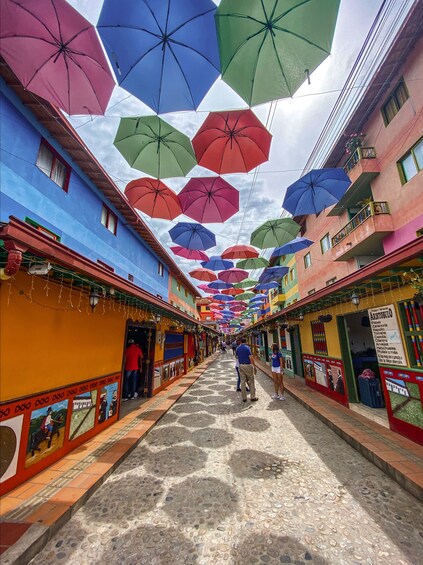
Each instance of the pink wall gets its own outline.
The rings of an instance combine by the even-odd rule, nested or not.
[[[393,233],[385,238],[383,243],[385,252],[386,254],[390,253],[416,238],[416,232],[423,229],[423,216],[422,214],[402,227],[397,230]]]

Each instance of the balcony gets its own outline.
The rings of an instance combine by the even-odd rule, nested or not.
[[[328,214],[330,216],[339,216],[347,209],[356,206],[357,202],[368,196],[369,190],[369,184],[379,173],[379,165],[376,159],[376,152],[374,147],[358,147],[350,157],[344,167],[345,172],[347,173],[352,183],[341,199]]]
[[[332,237],[332,244],[334,260],[340,260],[344,261],[357,256],[369,256],[374,255],[375,250],[381,243],[384,237],[393,231],[392,219],[390,215],[389,207],[387,202],[370,202],[363,207],[336,235]]]

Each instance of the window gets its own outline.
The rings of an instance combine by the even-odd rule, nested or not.
[[[399,161],[398,166],[402,184],[404,184],[414,177],[417,173],[423,169],[423,138]]]
[[[44,235],[56,241],[61,241],[61,237],[39,224],[33,220],[27,217],[25,219],[25,223],[29,224],[30,225],[39,231]]]
[[[337,277],[334,277],[326,281],[326,286],[329,286],[335,283],[337,279]]]
[[[401,319],[407,348],[409,355],[411,366],[421,368],[421,364],[423,359],[423,313],[417,302],[410,300],[399,304]]]
[[[330,237],[328,232],[320,241],[321,248],[322,254],[326,253],[331,247],[331,242]]]
[[[304,264],[306,269],[310,267],[311,265],[311,255],[309,251],[304,257]]]
[[[294,279],[294,271],[292,268],[289,273],[290,282],[291,281],[295,280]]]
[[[179,281],[177,281],[177,289],[179,293],[181,290],[181,285]]]
[[[158,275],[162,277],[164,276],[164,267],[162,263],[160,262],[158,262]]]
[[[185,297],[188,297],[188,292],[185,288],[184,291]]]
[[[288,275],[285,275],[284,278],[284,286],[287,286],[288,284]]]
[[[65,191],[67,192],[70,173],[70,168],[46,142],[42,141],[39,150],[36,163],[36,166],[56,184]]]
[[[101,224],[109,231],[113,234],[116,235],[117,225],[117,218],[115,214],[104,204],[103,203],[101,218]]]
[[[134,276],[132,274],[128,274],[128,279],[130,282],[134,282]]]
[[[312,290],[311,288],[308,292],[308,295],[311,295],[315,293],[316,292],[314,288]]]
[[[409,95],[405,84],[403,78],[392,92],[390,96],[385,103],[382,108],[382,113],[385,124],[386,127],[389,124],[409,97]]]
[[[314,352],[316,354],[324,355],[328,355],[327,345],[325,331],[324,323],[317,321],[312,321],[311,324],[312,336],[313,340]]]
[[[302,220],[298,222],[300,226],[300,230],[299,235],[302,237],[304,237],[307,230],[306,218],[303,218]]]

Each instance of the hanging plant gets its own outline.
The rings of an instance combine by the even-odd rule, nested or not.
[[[327,323],[332,321],[333,318],[332,315],[328,314],[326,315],[320,315],[318,318],[319,322],[323,323]]]
[[[404,281],[412,286],[415,290],[416,288],[417,292],[412,299],[419,304],[423,304],[423,278],[422,274],[415,272],[412,268],[408,271],[401,274]]]
[[[346,153],[350,155],[354,153],[356,149],[362,147],[363,141],[365,134],[361,132],[362,133],[354,133],[349,135],[347,141],[345,145]]]

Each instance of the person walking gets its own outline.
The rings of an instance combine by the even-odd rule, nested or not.
[[[232,351],[234,356],[236,355],[236,350],[238,345],[239,345],[235,339],[231,344]]]
[[[252,402],[257,401],[255,385],[255,375],[258,373],[255,365],[255,361],[250,348],[246,343],[246,339],[241,337],[241,343],[236,350],[236,355],[238,359],[241,384],[242,401],[247,402],[247,384],[250,389],[250,399]]]
[[[123,393],[123,401],[136,398],[135,397],[138,372],[142,367],[143,353],[139,345],[135,343],[133,339],[128,339],[128,346],[125,352],[124,361],[124,370]]]
[[[239,360],[237,356],[236,355],[236,348],[241,344],[241,340],[237,338],[236,342],[235,355],[235,367],[238,378],[237,383],[237,389],[236,387],[237,392],[241,392],[241,378],[239,368]],[[251,391],[250,390],[247,386],[246,389],[247,393]]]
[[[286,397],[284,395],[284,385],[283,380],[285,364],[285,361],[281,353],[277,344],[273,344],[272,350],[271,361],[272,376],[273,378],[275,393],[271,398],[281,400],[286,400]]]

